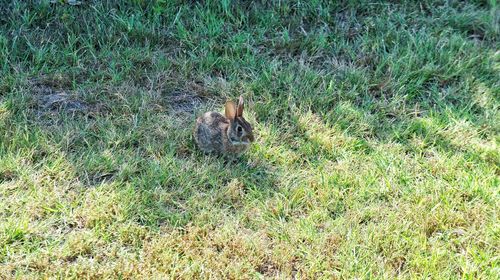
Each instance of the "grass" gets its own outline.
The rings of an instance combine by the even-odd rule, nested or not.
[[[500,278],[499,174],[500,90],[499,11],[497,1],[257,1],[251,5],[249,1],[83,1],[82,5],[17,0],[2,2],[0,10],[0,279],[80,279],[113,278],[124,279],[261,278],[334,279],[371,278],[496,279]],[[196,116],[206,110],[222,110],[223,102],[243,94],[248,101],[247,117],[254,126],[258,139],[249,152],[233,165],[216,156],[205,156],[196,148],[190,132]]]

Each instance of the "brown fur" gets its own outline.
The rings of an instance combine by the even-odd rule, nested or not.
[[[194,138],[199,148],[206,153],[211,153],[239,155],[247,150],[250,144],[254,139],[252,127],[243,117],[243,100],[241,96],[237,107],[231,100],[225,104],[225,116],[216,112],[207,112],[197,118],[194,132]]]

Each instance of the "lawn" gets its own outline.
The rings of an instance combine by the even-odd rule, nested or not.
[[[44,1],[3,0],[0,5],[0,279],[340,279],[367,278],[500,279],[500,107],[500,8],[496,0],[354,1],[145,1],[83,1],[77,5]],[[245,117],[253,125],[257,140],[236,163],[198,150],[192,135],[195,117],[209,110],[222,111],[224,102],[241,95],[246,99]]]

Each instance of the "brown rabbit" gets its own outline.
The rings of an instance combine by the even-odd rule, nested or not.
[[[239,155],[248,149],[250,143],[254,141],[253,131],[251,126],[243,117],[244,101],[241,95],[237,106],[231,101],[226,102],[225,107],[225,117],[221,114],[217,112],[206,112],[201,117],[197,118],[194,133],[194,138],[199,148],[206,153],[216,153],[226,155]]]

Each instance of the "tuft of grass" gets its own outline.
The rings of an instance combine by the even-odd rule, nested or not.
[[[78,278],[226,278],[237,279],[444,278],[499,279],[499,214],[500,70],[498,1],[231,1],[81,1],[81,5],[69,5],[63,1],[14,1],[2,4],[0,10],[0,279]],[[248,100],[247,118],[254,126],[258,139],[247,154],[234,163],[201,153],[196,147],[190,133],[196,116],[207,110],[222,110],[223,101],[241,95]]]

